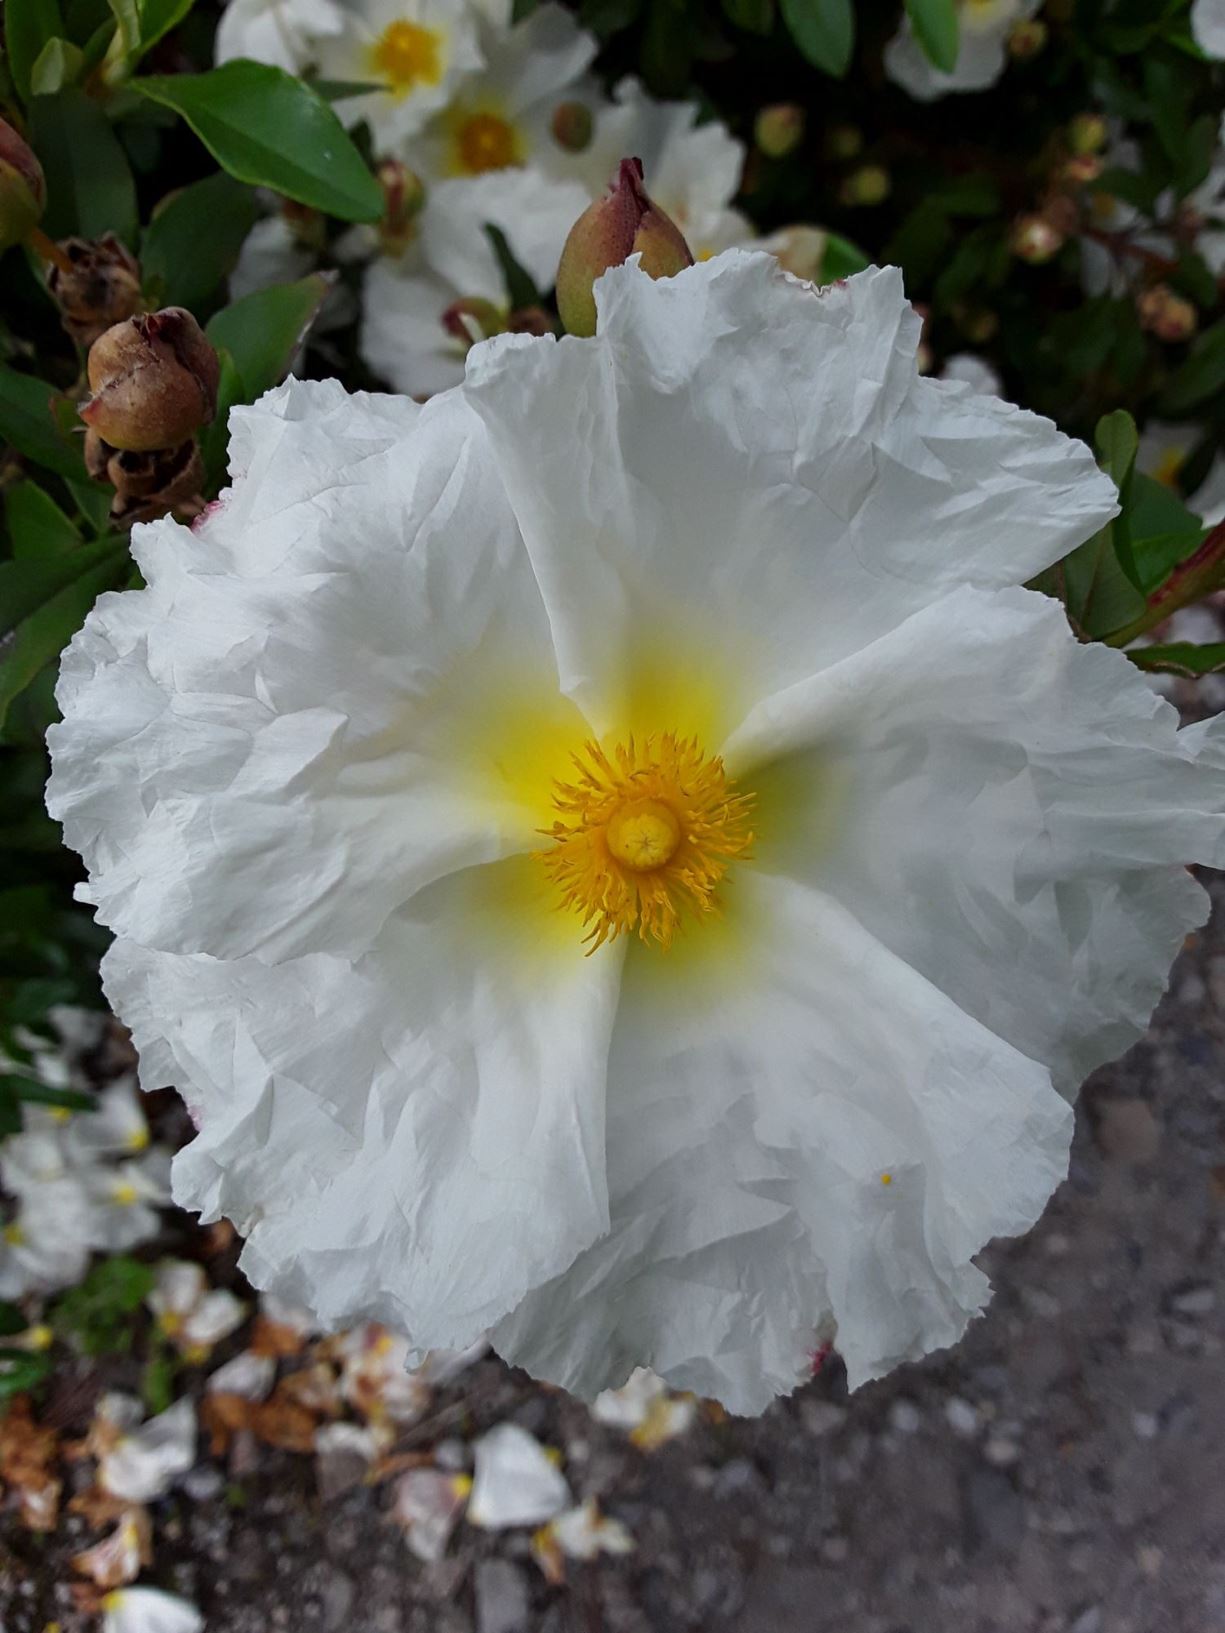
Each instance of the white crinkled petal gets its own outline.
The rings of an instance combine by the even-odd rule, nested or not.
[[[122,1436],[117,1445],[99,1459],[98,1479],[103,1488],[113,1496],[140,1503],[152,1501],[167,1493],[176,1477],[191,1468],[195,1457],[196,1433],[196,1408],[193,1400],[184,1398],[140,1427]]]
[[[542,945],[533,918],[490,932],[487,892],[514,888],[516,863],[440,882],[390,919],[376,947],[356,966],[320,954],[275,966],[159,955],[122,940],[108,953],[103,970],[109,998],[134,1032],[145,1086],[174,1082],[201,1118],[201,1133],[174,1162],[175,1200],[212,1218],[225,1211],[248,1238],[241,1264],[256,1285],[312,1310],[326,1327],[378,1318],[422,1347],[465,1347],[542,1279],[555,1274],[608,1225],[603,1161],[604,1075],[618,984],[619,948],[584,960],[569,937]]]
[[[467,1516],[471,1524],[489,1529],[539,1525],[555,1517],[570,1506],[572,1499],[565,1477],[534,1436],[515,1424],[504,1423],[487,1432],[474,1443],[475,1469]]]
[[[1062,557],[1116,510],[1115,490],[1086,449],[1034,414],[917,376],[913,359],[920,329],[895,269],[874,269],[820,291],[787,276],[767,254],[731,251],[672,279],[652,280],[632,265],[612,269],[597,285],[601,331],[594,340],[494,339],[469,354],[467,391],[486,422],[550,615],[563,687],[601,729],[624,718],[634,652],[645,631],[741,696],[745,706],[866,644],[957,583],[1014,584]]]
[[[645,1362],[670,1384],[720,1399],[732,1412],[758,1412],[806,1374],[815,1329],[832,1312],[852,1386],[956,1340],[989,1291],[972,1258],[993,1236],[1023,1232],[1036,1220],[1065,1171],[1072,1118],[1043,1067],[992,1034],[882,945],[830,896],[746,867],[727,896],[728,921],[745,939],[740,954],[669,971],[636,948],[627,961],[609,1068],[607,1144],[612,1228],[561,1277],[532,1296],[490,1335],[504,1357],[589,1399]]]
[[[1052,1070],[1062,1091],[1072,1093],[1090,1071],[1140,1037],[1184,936],[1206,917],[1207,897],[1182,864],[1225,864],[1225,741],[1218,722],[1178,731],[1176,711],[1156,697],[1121,653],[1076,642],[1057,603],[1019,588],[989,595],[965,587],[854,657],[758,707],[725,748],[728,762],[753,781],[752,765],[766,765],[791,752],[791,771],[814,790],[815,814],[771,839],[765,802],[757,863],[830,891],[879,939],[985,1025]]]
[[[340,464],[346,449],[320,447],[319,429],[331,424],[335,393],[298,392],[321,409],[320,424],[269,415],[248,419],[236,451],[248,473],[203,530],[192,532],[169,519],[139,530],[134,547],[149,588],[102,598],[64,656],[58,695],[64,718],[49,734],[55,768],[46,799],[92,875],[80,892],[116,932],[170,951],[280,959],[308,949],[357,955],[370,946],[388,914],[429,883],[466,865],[536,848],[542,816],[498,780],[475,750],[464,767],[457,741],[478,735],[488,703],[511,679],[556,694],[556,670],[540,594],[475,419],[455,397],[413,411],[409,437],[374,441],[359,470]]]

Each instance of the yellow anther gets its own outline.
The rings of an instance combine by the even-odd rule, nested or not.
[[[386,84],[392,95],[398,98],[406,96],[420,84],[438,85],[443,71],[440,36],[438,32],[402,18],[389,24],[368,52],[372,69]]]

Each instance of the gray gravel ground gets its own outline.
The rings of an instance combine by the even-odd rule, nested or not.
[[[361,1487],[321,1500],[309,1458],[263,1452],[249,1471],[201,1466],[161,1509],[154,1580],[198,1600],[211,1633],[265,1633],[269,1629],[355,1633],[937,1633],[1225,1633],[1225,1295],[1217,1288],[1225,1192],[1225,887],[1217,880],[1215,921],[1183,955],[1149,1037],[1122,1062],[1097,1074],[1081,1101],[1071,1174],[1033,1234],[987,1255],[997,1297],[961,1345],[847,1398],[836,1366],[760,1420],[705,1423],[650,1455],[591,1421],[582,1408],[488,1359],[465,1379],[460,1439],[509,1417],[564,1448],[572,1487],[627,1523],[638,1543],[634,1556],[572,1569],[567,1587],[547,1589],[529,1556],[526,1533],[480,1534],[462,1525],[441,1564],[419,1565],[386,1518],[388,1493]],[[0,1532],[0,1627],[7,1633],[39,1633],[55,1618],[69,1631],[65,1555],[83,1543],[67,1529],[50,1542]]]

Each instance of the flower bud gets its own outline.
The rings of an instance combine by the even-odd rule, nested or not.
[[[994,311],[987,309],[972,309],[959,314],[960,327],[968,340],[975,344],[983,344],[994,338],[999,328],[999,317]]]
[[[80,409],[82,420],[115,449],[139,452],[177,447],[214,416],[219,375],[218,357],[190,313],[180,308],[168,308],[151,315],[132,318],[107,330],[91,347],[87,367],[92,396]]]
[[[557,305],[565,328],[571,335],[592,336],[596,331],[595,281],[610,267],[624,263],[631,254],[639,253],[641,269],[653,278],[672,276],[694,263],[692,254],[676,224],[650,200],[645,190],[641,160],[625,159],[607,193],[588,208],[573,225],[563,249],[557,280]]]
[[[46,202],[45,181],[41,165],[31,149],[12,126],[0,118],[0,252],[22,241],[41,218]]]
[[[463,297],[451,303],[442,314],[442,327],[451,337],[461,342],[466,348],[483,340],[507,331],[506,316],[503,310],[487,299],[476,297]]]
[[[805,117],[803,109],[797,104],[777,104],[760,109],[756,119],[754,132],[756,145],[768,158],[779,159],[786,157],[798,147],[804,135]]]
[[[817,227],[804,224],[795,224],[780,229],[763,242],[762,247],[773,253],[782,268],[796,277],[814,283],[819,282],[828,243],[828,233]]]
[[[70,266],[51,265],[48,273],[47,288],[60,309],[62,323],[74,340],[86,350],[109,328],[133,316],[140,309],[141,297],[139,264],[115,234],[108,233],[95,242],[73,237],[60,242],[59,247]]]
[[[1177,343],[1191,339],[1198,327],[1198,314],[1192,303],[1162,282],[1149,288],[1139,295],[1136,302],[1137,313],[1142,327],[1164,342]]]
[[[881,165],[869,164],[860,167],[844,180],[840,189],[841,202],[849,206],[877,206],[887,198],[891,189],[891,181],[888,173]]]
[[[513,311],[507,320],[506,327],[507,332],[516,334],[523,333],[538,336],[556,333],[556,325],[544,308],[537,306],[527,306]]]
[[[1068,144],[1075,155],[1091,155],[1100,152],[1105,145],[1108,137],[1107,121],[1102,114],[1086,112],[1078,115],[1071,121],[1068,130]]]
[[[384,214],[379,226],[379,233],[384,249],[390,253],[400,253],[407,247],[415,231],[416,219],[425,204],[426,190],[419,176],[399,160],[383,160],[375,172],[384,194]]]
[[[1008,51],[1015,60],[1027,60],[1037,55],[1045,46],[1049,33],[1047,25],[1039,19],[1018,21],[1008,38]]]
[[[1091,154],[1075,154],[1063,164],[1060,174],[1063,181],[1073,186],[1086,186],[1097,180],[1102,173],[1104,166],[1101,158]]]
[[[590,144],[593,132],[593,115],[585,104],[575,101],[560,103],[554,110],[551,127],[554,139],[563,150],[573,153],[584,151]]]
[[[1012,252],[1017,258],[1034,265],[1042,264],[1051,260],[1065,242],[1063,236],[1056,227],[1041,215],[1029,214],[1018,218],[1013,224],[1009,241]]]
[[[826,137],[826,150],[829,157],[838,160],[847,161],[858,156],[863,147],[863,134],[857,127],[850,125],[840,125],[830,129]]]

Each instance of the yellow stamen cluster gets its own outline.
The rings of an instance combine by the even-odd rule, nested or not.
[[[463,174],[475,175],[511,167],[520,161],[519,146],[514,128],[507,120],[489,112],[471,114],[460,124],[456,133],[456,145],[459,167]]]
[[[555,806],[560,816],[548,831],[555,844],[541,855],[547,873],[561,889],[563,906],[579,912],[590,950],[635,928],[641,940],[669,948],[686,911],[703,918],[717,911],[716,891],[731,861],[747,851],[754,837],[747,827],[754,796],[735,792],[719,757],[706,758],[696,741],[665,734],[617,745],[609,754],[592,741],[574,759],[578,780],[556,785]]]
[[[369,57],[372,70],[387,86],[392,95],[402,99],[420,84],[437,85],[442,78],[441,40],[438,32],[404,19],[391,22],[370,48]]]

